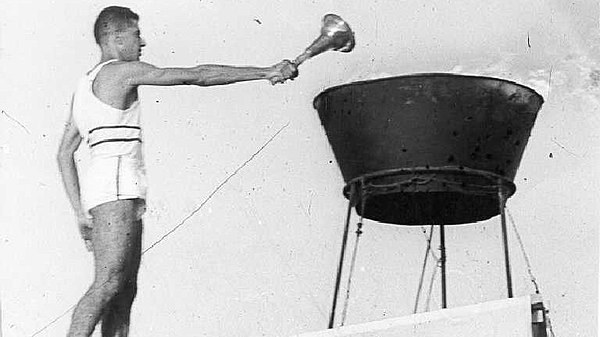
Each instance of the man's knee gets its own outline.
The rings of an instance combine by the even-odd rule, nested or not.
[[[111,292],[106,294],[111,296],[110,301],[109,307],[105,308],[107,309],[106,313],[118,314],[119,315],[124,315],[130,312],[133,303],[137,293],[137,287],[135,282],[131,281],[126,283],[124,287],[121,288],[117,287],[113,288]],[[114,293],[115,289],[119,289],[117,293]]]
[[[128,283],[126,275],[123,271],[112,271],[114,272],[107,273],[105,277],[101,277],[97,278],[90,290],[96,293],[101,297],[103,301],[109,301],[115,298],[125,290],[128,288]]]

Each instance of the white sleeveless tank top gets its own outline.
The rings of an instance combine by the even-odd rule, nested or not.
[[[99,100],[93,93],[93,83],[97,75],[104,65],[117,60],[109,60],[98,65],[80,80],[73,101],[73,117],[76,125],[81,135],[89,146],[92,157],[104,157],[125,156],[142,160],[142,129],[140,123],[141,108],[138,100],[125,110],[117,109]]]

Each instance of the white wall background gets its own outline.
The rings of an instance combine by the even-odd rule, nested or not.
[[[598,164],[600,88],[598,5],[595,1],[530,0],[466,1],[268,1],[121,1],[141,15],[141,31],[148,44],[143,59],[159,66],[187,66],[199,63],[214,63],[264,66],[298,55],[318,34],[321,16],[332,11],[345,18],[356,32],[357,48],[350,54],[328,53],[302,64],[298,80],[275,88],[266,83],[246,83],[214,88],[142,88],[150,193],[144,242],[147,248],[194,210],[206,196],[284,124],[290,125],[180,229],[145,254],[140,273],[140,292],[133,311],[132,336],[285,336],[326,328],[346,207],[341,191],[343,182],[311,101],[324,88],[356,80],[420,72],[458,72],[503,77],[534,87],[546,100],[535,126],[515,182],[519,191],[507,204],[519,228],[545,299],[550,301],[556,336],[595,336],[597,332],[598,216]],[[100,58],[91,33],[96,14],[110,1],[1,1],[0,20],[0,166],[1,178],[0,221],[2,325],[4,336],[30,336],[67,311],[76,302],[92,280],[92,260],[82,244],[54,160],[74,84]],[[346,324],[411,314],[426,242],[422,229],[383,225],[367,221],[361,242]],[[500,231],[497,218],[480,224],[447,229],[449,305],[456,307],[505,297]],[[510,239],[516,296],[529,294],[533,290],[513,232]],[[63,336],[69,324],[70,312],[41,332],[38,336]],[[430,305],[433,310],[440,305],[438,273]],[[81,151],[81,165],[86,166],[86,152]]]

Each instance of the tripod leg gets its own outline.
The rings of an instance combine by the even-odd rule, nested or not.
[[[505,210],[506,198],[503,190],[500,184],[499,191],[499,203],[501,219],[502,237],[503,241],[504,255],[505,265],[507,284],[508,298],[513,298],[512,281],[510,263],[508,245],[507,230]]]
[[[447,308],[447,300],[446,277],[446,258],[445,235],[445,226],[440,224],[440,236],[441,264],[441,276],[442,304],[442,308]]]
[[[329,329],[333,328],[334,323],[335,319],[335,315],[339,290],[341,279],[345,253],[347,243],[352,206],[355,190],[354,186],[351,186],[351,192],[349,200],[347,214],[343,236],[339,262],[337,270],[336,280],[333,298],[332,308],[331,310],[329,323],[328,327]]]

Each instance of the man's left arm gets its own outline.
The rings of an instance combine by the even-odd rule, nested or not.
[[[57,160],[63,183],[68,197],[76,216],[79,229],[82,237],[86,243],[87,250],[91,250],[90,236],[91,228],[91,221],[87,216],[81,204],[79,177],[75,160],[74,155],[82,141],[82,138],[74,122],[72,112],[72,103],[71,106],[71,112],[63,134],[62,140],[57,155]]]
[[[75,125],[71,114],[65,128],[57,155],[57,160],[63,183],[72,207],[76,214],[77,215],[84,214],[80,203],[80,194],[78,173],[74,158],[74,155],[78,148],[82,140],[82,139]]]

